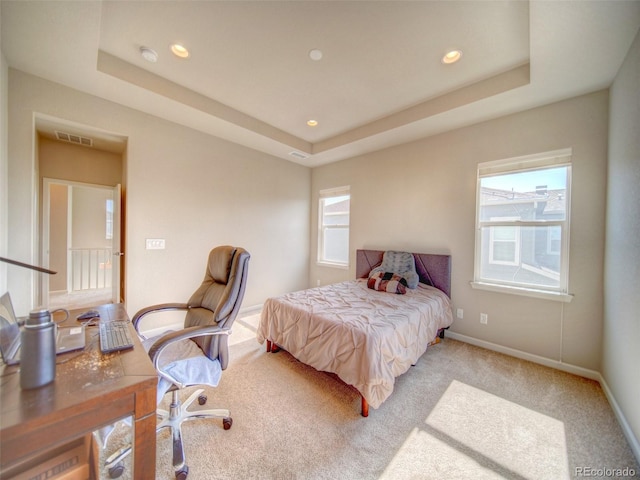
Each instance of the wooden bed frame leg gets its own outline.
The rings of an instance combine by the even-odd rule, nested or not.
[[[369,413],[369,407],[368,403],[364,397],[362,395],[361,398],[361,415],[364,417],[368,417]]]
[[[266,350],[267,352],[276,353],[280,350],[280,346],[279,348],[278,345],[273,342],[269,340],[267,340],[266,343]]]

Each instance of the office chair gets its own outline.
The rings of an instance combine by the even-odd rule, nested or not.
[[[224,430],[231,428],[232,420],[228,409],[187,410],[197,398],[200,405],[204,405],[207,400],[203,389],[196,389],[183,404],[179,396],[179,391],[187,386],[200,385],[217,386],[222,371],[228,367],[229,355],[227,342],[231,327],[238,313],[245,291],[250,254],[242,248],[229,246],[219,246],[210,251],[204,281],[186,303],[168,303],[151,306],[138,311],[132,319],[133,325],[140,336],[159,375],[158,404],[166,392],[172,392],[169,410],[157,409],[159,420],[157,430],[171,428],[173,441],[173,464],[177,480],[186,480],[188,473],[183,447],[181,426],[184,421],[197,418],[222,418]],[[168,332],[158,337],[147,339],[140,331],[142,319],[151,314],[171,310],[186,310],[184,329]],[[123,472],[122,459],[130,453],[130,446],[110,456],[105,463],[112,478],[120,476]]]

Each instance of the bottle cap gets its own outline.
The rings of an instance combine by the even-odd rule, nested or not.
[[[25,326],[43,324],[51,322],[51,315],[49,311],[45,308],[37,308],[30,311],[29,316],[26,322]]]

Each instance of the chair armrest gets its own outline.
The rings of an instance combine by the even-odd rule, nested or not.
[[[159,369],[158,365],[160,356],[163,350],[173,343],[183,340],[202,336],[225,335],[229,335],[232,330],[216,326],[193,326],[177,331],[168,332],[160,337],[151,347],[148,353],[157,371]]]
[[[134,315],[132,319],[132,323],[136,331],[141,337],[146,339],[146,337],[140,333],[138,325],[142,318],[149,314],[154,313],[165,311],[180,310],[187,310],[190,308],[188,304],[184,303],[166,303],[149,306],[140,310]]]

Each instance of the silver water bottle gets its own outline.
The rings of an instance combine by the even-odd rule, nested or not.
[[[52,319],[50,312],[46,309],[36,309],[31,311],[21,334],[20,373],[20,384],[22,389],[33,389],[47,384],[55,380],[56,362],[56,326]]]

